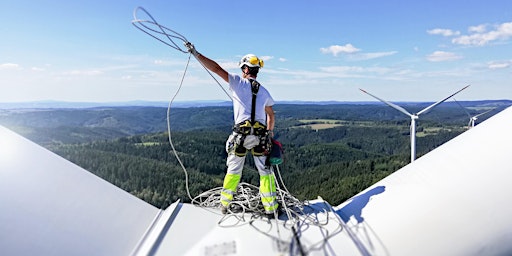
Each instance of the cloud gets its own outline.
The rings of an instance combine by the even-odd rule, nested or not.
[[[349,54],[349,58],[352,60],[366,60],[378,58],[393,55],[397,53],[396,51],[381,52],[365,53],[359,53],[361,50],[355,47],[351,44],[347,44],[343,46],[337,45],[333,45],[326,48],[320,48],[320,51],[325,54],[333,54],[331,55],[336,56],[340,53]]]
[[[485,25],[474,26],[469,28],[470,35],[464,35],[452,39],[452,43],[455,44],[473,46],[483,46],[493,41],[500,40],[506,40],[512,37],[512,21],[507,23],[503,23],[495,26],[493,31],[487,31]]]
[[[218,62],[219,65],[225,69],[229,70],[231,69],[235,70],[239,70],[240,68],[238,62],[226,61],[228,62]]]
[[[329,73],[344,73],[348,74],[353,73],[351,74],[357,73],[361,73],[365,71],[365,68],[358,66],[331,66],[327,67],[320,67],[319,69],[322,71]]]
[[[350,77],[350,76],[354,77],[365,76],[370,76],[376,74],[381,75],[393,73],[395,73],[398,71],[393,69],[384,67],[373,67],[351,66],[330,66],[328,67],[320,67],[319,69],[324,72],[331,74],[344,74],[344,76]]]
[[[451,61],[457,60],[462,58],[463,57],[455,54],[456,53],[441,51],[436,51],[431,54],[427,56],[427,60],[432,62]]]
[[[103,72],[99,70],[73,70],[71,71],[63,73],[67,75],[78,76],[95,76],[103,74]]]
[[[388,52],[380,52],[368,53],[364,53],[358,54],[351,56],[351,59],[356,60],[366,60],[384,57],[396,54],[398,52],[396,51],[390,51]]]
[[[333,45],[326,48],[320,48],[320,51],[325,54],[333,54],[331,55],[336,56],[340,53],[342,53],[351,54],[359,51],[361,50],[355,47],[351,44],[347,44],[343,46],[337,45]]]
[[[31,70],[34,71],[38,72],[43,71],[45,71],[45,68],[37,67],[32,67]]]
[[[168,66],[171,65],[171,62],[167,60],[165,60],[157,59],[152,62],[156,65]]]
[[[285,62],[288,60],[285,58],[281,58],[283,57],[279,58],[279,61],[281,62]]]
[[[488,68],[493,70],[496,69],[502,69],[510,67],[512,63],[512,61],[493,61],[495,62],[491,62],[488,64]]]
[[[11,63],[2,63],[4,64],[0,64],[0,70],[17,70],[21,69],[21,66],[19,64]]]
[[[275,58],[272,56],[260,56],[260,59],[264,60],[262,61],[267,61]]]
[[[476,33],[482,33],[486,31],[487,27],[487,25],[483,24],[482,25],[474,26],[470,26],[468,29],[469,32]]]
[[[449,29],[447,29],[435,28],[437,29],[427,30],[428,35],[429,34],[436,35],[441,35],[446,37],[460,35],[460,32],[458,31],[453,31]]]
[[[291,70],[287,69],[270,69],[266,71],[266,75],[270,75],[276,79],[286,81],[287,84],[303,83],[308,84],[314,83],[314,81],[323,81],[328,80],[332,81],[333,78],[360,78],[366,76],[371,68],[369,68],[358,66],[326,66],[324,67],[318,67],[318,70],[299,70],[295,69]],[[376,70],[371,72],[377,72]]]

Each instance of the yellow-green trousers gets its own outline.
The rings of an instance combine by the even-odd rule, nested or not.
[[[240,181],[245,161],[245,155],[236,154],[233,148],[233,139],[231,135],[227,142],[226,148],[228,155],[226,163],[227,165],[227,172],[223,184],[223,189],[221,192],[221,197],[220,201],[223,206],[227,207],[232,200],[237,190],[238,185]],[[274,213],[278,207],[278,204],[276,198],[276,187],[274,175],[271,169],[265,165],[266,156],[253,153],[254,161],[260,176],[260,195],[263,206],[266,213]]]

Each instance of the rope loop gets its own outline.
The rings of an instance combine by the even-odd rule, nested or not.
[[[184,36],[177,32],[164,26],[159,24],[145,9],[141,7],[137,7],[133,12],[134,20],[132,20],[132,24],[137,28],[143,32],[163,43],[179,51],[184,53],[188,53],[187,49],[183,47],[184,44],[188,42],[188,41]],[[149,19],[139,19],[137,16],[138,11],[140,11],[147,15]],[[177,39],[183,42],[180,44],[175,43],[173,39]]]

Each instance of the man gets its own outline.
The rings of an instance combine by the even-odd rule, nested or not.
[[[278,208],[276,197],[276,184],[270,166],[266,164],[266,154],[269,149],[269,142],[274,127],[275,119],[273,108],[274,101],[268,91],[256,81],[259,69],[263,67],[263,61],[253,54],[245,55],[238,64],[242,72],[242,76],[235,74],[229,73],[212,60],[199,53],[191,42],[185,45],[189,50],[205,67],[219,76],[229,84],[229,88],[232,92],[234,116],[234,128],[226,143],[227,159],[227,172],[224,179],[220,202],[222,214],[226,214],[230,203],[233,199],[240,181],[247,151],[250,150],[254,158],[255,164],[260,176],[260,191],[261,201],[268,217],[273,217]]]

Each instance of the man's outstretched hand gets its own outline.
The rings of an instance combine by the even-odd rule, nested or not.
[[[196,57],[197,57],[198,53],[199,54],[195,48],[195,47],[192,43],[188,42],[187,43],[186,41],[185,46],[188,50],[188,52],[189,52]]]

